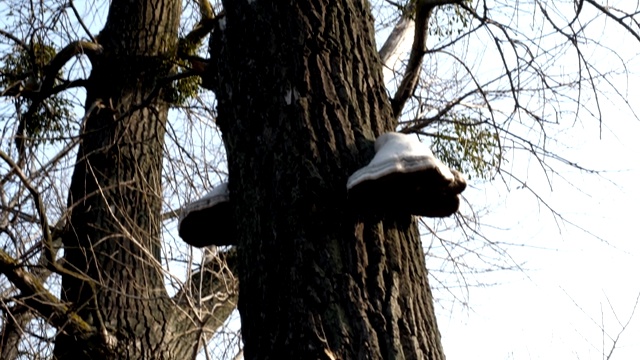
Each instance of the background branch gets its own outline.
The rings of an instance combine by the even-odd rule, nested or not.
[[[174,296],[174,300],[180,307],[185,320],[176,322],[183,325],[185,329],[179,329],[179,333],[196,334],[199,338],[194,340],[194,353],[198,353],[201,347],[208,343],[215,331],[223,325],[237,306],[238,294],[237,267],[237,254],[235,248],[224,252],[213,252],[209,249],[200,270],[192,274],[185,283],[183,288]]]
[[[420,77],[420,71],[423,59],[426,52],[426,43],[429,19],[433,9],[437,6],[448,4],[453,4],[460,3],[462,0],[417,0],[415,7],[415,15],[414,38],[408,62],[401,82],[392,100],[392,107],[395,118],[399,117],[406,102],[413,93]]]
[[[37,277],[24,270],[20,263],[5,252],[0,249],[0,273],[4,274],[16,287],[21,293],[20,299],[28,306],[36,311],[50,324],[59,330],[67,332],[83,339],[89,339],[96,335],[95,329],[86,322],[48,291]]]

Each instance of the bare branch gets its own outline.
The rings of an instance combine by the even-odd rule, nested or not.
[[[593,0],[586,0],[586,2],[590,4],[603,13],[608,17],[614,20],[623,27],[639,41],[640,41],[640,33],[632,29],[629,25],[624,22],[624,18],[628,17],[626,14],[622,17],[617,17],[610,11],[608,7],[603,6],[599,4]]]
[[[55,261],[55,257],[53,253],[54,250],[52,237],[44,206],[39,193],[31,184],[27,177],[16,163],[4,152],[0,150],[0,156],[11,168],[18,176],[31,195],[39,218],[45,244],[46,251],[49,257],[49,261],[52,265]]]
[[[102,46],[97,43],[79,40],[81,41],[75,41],[69,44],[60,51],[55,56],[46,67],[45,73],[40,91],[45,97],[50,95],[57,75],[64,65],[72,58],[78,55],[85,54],[91,59],[98,55],[102,52]]]
[[[449,4],[456,4],[461,2],[461,0],[418,0],[416,4],[415,19],[414,38],[409,58],[402,81],[396,92],[392,101],[393,112],[395,117],[399,117],[406,102],[413,93],[418,82],[423,58],[426,53],[426,43],[429,19],[433,9],[437,6]]]
[[[379,51],[379,55],[383,65],[387,68],[391,68],[405,40],[409,33],[414,27],[414,22],[409,16],[401,16],[401,17],[389,36]]]
[[[53,326],[60,330],[68,332],[81,338],[88,339],[96,335],[95,329],[87,323],[64,304],[63,304],[52,294],[51,294],[35,276],[24,270],[18,261],[14,259],[5,252],[0,249],[0,273],[4,274],[21,292],[21,300],[36,311],[48,322]]]
[[[87,54],[90,59],[101,53],[102,47],[97,43],[85,41],[74,41],[58,52],[45,68],[45,72],[42,80],[39,86],[32,86],[22,90],[18,95],[33,99],[34,100],[29,110],[34,112],[43,100],[47,97],[55,93],[63,90],[69,87],[59,88],[54,88],[55,81],[59,72],[68,61],[75,56],[83,54]],[[9,95],[14,96],[16,94],[5,91],[2,96]],[[79,85],[72,84],[74,87]],[[37,82],[39,80],[33,79]]]
[[[87,54],[90,60],[101,53],[102,47],[96,43],[85,41],[74,41],[61,50],[56,55],[45,68],[45,72],[40,86],[32,92],[20,94],[24,96],[29,97],[32,101],[26,114],[22,117],[17,130],[15,140],[20,159],[23,157],[25,144],[24,138],[26,125],[29,121],[36,113],[44,100],[55,93],[66,89],[72,86],[77,86],[81,83],[70,83],[62,87],[54,87],[57,75],[64,65],[73,57],[82,54]]]
[[[18,359],[18,344],[21,340],[24,334],[26,326],[33,318],[36,314],[28,307],[21,303],[6,310],[7,314],[5,321],[4,326],[0,332],[0,358],[7,360]],[[40,283],[44,284],[51,274],[51,271],[47,269],[49,260],[46,252],[40,255],[38,262],[38,266],[34,268],[33,275]],[[63,241],[59,237],[54,241],[55,251],[57,253]],[[41,247],[41,243],[39,243],[36,247]]]
[[[0,357],[5,360],[13,360],[19,358],[19,344],[24,335],[24,329],[33,317],[33,313],[28,308],[21,304],[11,307],[6,306],[6,304],[0,304],[6,314],[4,318],[4,325],[0,333]]]
[[[174,296],[174,300],[181,308],[188,318],[185,322],[191,324],[191,333],[194,328],[199,335],[198,343],[202,346],[206,344],[216,329],[223,325],[236,307],[238,298],[237,267],[237,258],[236,249],[214,253],[210,252],[200,270],[192,274],[184,285],[183,289]],[[205,341],[200,341],[203,335]]]
[[[4,36],[15,42],[18,45],[28,52],[30,51],[30,47],[23,41],[12,34],[4,30],[0,29],[0,35]]]
[[[224,17],[224,12],[222,12],[216,16],[210,3],[209,0],[199,0],[197,1],[200,12],[201,19],[194,27],[184,38],[180,39],[178,57],[188,60],[194,57],[196,48],[200,45],[203,39],[211,32],[218,22],[221,17]],[[197,60],[204,60],[199,58],[196,57]]]
[[[76,17],[76,19],[84,30],[89,38],[95,43],[97,43],[96,39],[89,30],[88,28],[82,19],[73,1],[74,0],[69,0],[69,5],[71,8],[73,12]]]
[[[615,338],[612,338],[612,344],[609,352],[606,357],[606,360],[610,360],[617,345],[620,340],[621,335],[625,332],[634,316],[640,301],[640,292],[636,297],[633,307],[629,316],[624,324],[619,320],[614,308],[609,299],[605,294],[605,296],[611,310],[613,312],[621,327],[620,331],[617,333]],[[604,333],[604,327],[603,330]]]

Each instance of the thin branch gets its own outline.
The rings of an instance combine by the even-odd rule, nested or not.
[[[237,265],[237,258],[236,249],[223,252],[217,252],[211,256],[207,256],[205,261],[200,270],[192,274],[178,293],[174,296],[174,300],[186,318],[182,321],[190,322],[192,329],[190,333],[199,334],[194,351],[199,352],[209,339],[202,339],[206,336],[211,337],[215,332],[211,330],[221,327],[236,307],[238,298]]]
[[[73,1],[74,0],[69,0],[69,5],[71,8],[73,12],[76,17],[76,19],[84,30],[89,38],[95,43],[97,43],[96,39],[92,34],[82,19]]]
[[[7,360],[17,359],[19,355],[18,351],[18,346],[25,332],[26,327],[36,314],[28,307],[20,303],[10,308],[5,310],[7,314],[6,320],[0,334],[0,358]],[[37,263],[37,267],[33,269],[32,273],[39,282],[44,284],[52,273],[48,268],[48,256],[44,253],[42,253]],[[56,254],[60,247],[62,242],[59,236],[54,242]],[[33,247],[38,248],[42,245],[40,243]]]
[[[17,164],[4,152],[0,150],[0,156],[11,168],[16,174],[32,196],[35,208],[39,218],[39,220],[43,235],[43,240],[45,244],[45,252],[49,257],[49,261],[51,264],[55,263],[55,259],[52,235],[50,229],[43,202],[37,189],[34,188],[28,178]]]
[[[24,49],[25,51],[30,52],[31,48],[23,41],[12,34],[4,30],[0,29],[0,35],[4,36],[8,38]]]
[[[10,282],[14,284],[21,293],[21,300],[28,306],[32,308],[40,314],[46,321],[59,330],[67,332],[83,339],[90,339],[96,335],[95,329],[87,323],[79,316],[60,301],[44,287],[37,277],[24,270],[18,261],[14,259],[4,251],[0,250],[0,273],[4,274]]]
[[[636,298],[631,313],[624,324],[619,320],[617,315],[608,297],[605,295],[606,298],[611,310],[618,321],[621,327],[620,331],[617,333],[615,338],[612,338],[612,344],[609,352],[606,357],[606,360],[610,360],[622,334],[623,334],[628,327],[632,320],[637,309],[638,305],[640,301],[640,292]],[[604,352],[604,346],[603,349]]]
[[[413,93],[420,77],[420,72],[423,59],[426,52],[426,43],[429,19],[433,9],[438,6],[449,4],[458,4],[462,0],[417,0],[416,5],[415,18],[414,39],[405,73],[401,82],[392,101],[392,107],[395,119],[399,117],[406,102]]]
[[[5,314],[3,327],[0,333],[0,357],[4,360],[13,360],[19,358],[19,345],[25,333],[25,328],[33,317],[33,313],[27,307],[22,304],[19,304],[9,308],[4,301],[0,304]]]
[[[603,13],[618,23],[623,27],[630,33],[639,41],[640,41],[640,34],[632,29],[632,28],[623,21],[624,17],[623,18],[619,18],[615,16],[605,7],[597,3],[596,1],[592,0],[586,0],[586,2],[590,4]]]

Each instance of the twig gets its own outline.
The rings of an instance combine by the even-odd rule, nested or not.
[[[399,117],[406,102],[413,93],[420,77],[420,72],[423,59],[426,52],[426,43],[429,19],[434,8],[438,6],[449,4],[456,4],[461,2],[461,0],[417,0],[416,4],[415,19],[414,39],[405,73],[401,82],[392,101],[392,107],[395,119]]]

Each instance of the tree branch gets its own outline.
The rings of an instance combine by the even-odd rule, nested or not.
[[[73,86],[79,86],[85,82],[70,82],[66,84],[68,86],[54,87],[56,78],[63,66],[73,57],[82,54],[87,54],[91,61],[102,52],[102,46],[94,42],[82,41],[74,41],[58,52],[45,68],[43,78],[40,86],[35,86],[33,90],[29,89],[28,93],[24,91],[18,95],[31,99],[31,103],[25,115],[22,117],[17,130],[15,140],[20,159],[23,157],[25,145],[24,137],[26,125],[35,114],[42,103],[45,99],[54,94]]]
[[[216,17],[214,13],[209,0],[197,0],[200,12],[201,19],[187,35],[179,40],[178,53],[179,58],[190,61],[192,68],[197,71],[200,75],[204,72],[207,62],[207,60],[194,55],[197,49],[201,44],[204,38],[211,33],[221,17],[224,17],[224,12],[219,13]]]
[[[50,92],[54,85],[57,75],[65,64],[76,55],[87,54],[90,60],[102,53],[102,46],[94,42],[85,41],[79,40],[81,41],[75,41],[69,44],[55,55],[55,56],[46,67],[40,91],[42,98],[49,96]]]
[[[11,40],[24,49],[25,51],[30,52],[30,47],[23,41],[12,34],[4,30],[0,29],[0,35],[4,36]]]
[[[414,39],[405,73],[401,82],[392,101],[392,107],[395,118],[399,117],[406,102],[413,93],[419,80],[422,61],[426,52],[426,43],[429,19],[433,9],[438,6],[449,4],[457,4],[462,2],[462,0],[417,0],[415,6],[415,16]]]
[[[615,21],[628,31],[631,34],[639,41],[640,41],[640,34],[632,29],[629,25],[624,22],[623,19],[615,16],[608,10],[608,8],[601,5],[596,2],[597,1],[591,0],[586,0],[586,2],[590,4],[603,13]]]
[[[79,23],[88,36],[93,42],[93,43],[97,43],[96,39],[92,34],[82,19],[73,1],[74,0],[69,0],[68,4],[71,8],[73,12],[76,17],[76,19]]]
[[[66,63],[73,57],[82,54],[87,54],[91,60],[102,52],[102,47],[97,43],[85,41],[74,41],[68,45],[55,55],[53,59],[45,66],[43,78],[40,83],[23,90],[16,95],[25,97],[33,100],[32,104],[29,110],[33,113],[44,99],[51,95],[64,89],[54,88],[55,81],[59,72]],[[0,30],[0,34],[9,36],[4,31]],[[24,47],[27,45],[20,41],[20,45]],[[27,51],[31,50],[27,46]],[[33,80],[37,83],[38,79]],[[10,93],[12,96],[17,94]],[[19,41],[18,38],[13,41]]]
[[[414,21],[408,16],[403,15],[395,26],[391,33],[379,51],[379,55],[381,59],[383,67],[383,73],[387,71],[393,71],[394,65],[398,59],[409,34],[414,28]]]
[[[4,322],[2,330],[0,332],[0,357],[4,360],[13,360],[19,358],[19,344],[24,334],[24,329],[33,317],[33,312],[21,304],[8,308],[4,302],[1,306],[6,315],[4,317]]]
[[[19,262],[2,250],[0,250],[0,273],[4,274],[8,279],[12,283],[21,291],[21,299],[25,304],[36,311],[50,324],[59,330],[64,331],[84,339],[89,339],[96,335],[95,329],[58,300],[54,295],[50,293],[36,277],[23,269]]]
[[[54,249],[52,236],[45,210],[42,200],[39,193],[32,185],[18,165],[4,152],[0,150],[0,156],[11,168],[16,173],[23,184],[26,187],[33,199],[35,209],[38,214],[39,220],[43,234],[43,241],[45,244],[45,253],[48,257],[49,263],[53,264],[55,261],[55,257],[53,253]]]
[[[197,334],[199,339],[194,339],[195,350],[196,354],[203,345],[207,343],[217,328],[223,325],[236,307],[238,298],[237,265],[237,254],[235,248],[225,252],[218,252],[207,257],[200,271],[193,273],[178,293],[174,296],[174,300],[183,311],[180,313],[185,314],[186,319],[179,321],[183,328],[179,329],[179,333]]]
[[[29,307],[22,303],[20,303],[10,308],[5,309],[7,314],[4,325],[0,333],[0,358],[6,360],[18,359],[18,345],[22,338],[25,332],[25,328],[33,318],[35,314]],[[43,253],[39,258],[37,266],[32,273],[35,278],[41,283],[45,283],[52,272],[48,268],[48,256]],[[62,243],[61,239],[59,236],[54,242],[56,254]],[[25,252],[28,254],[31,250]]]

